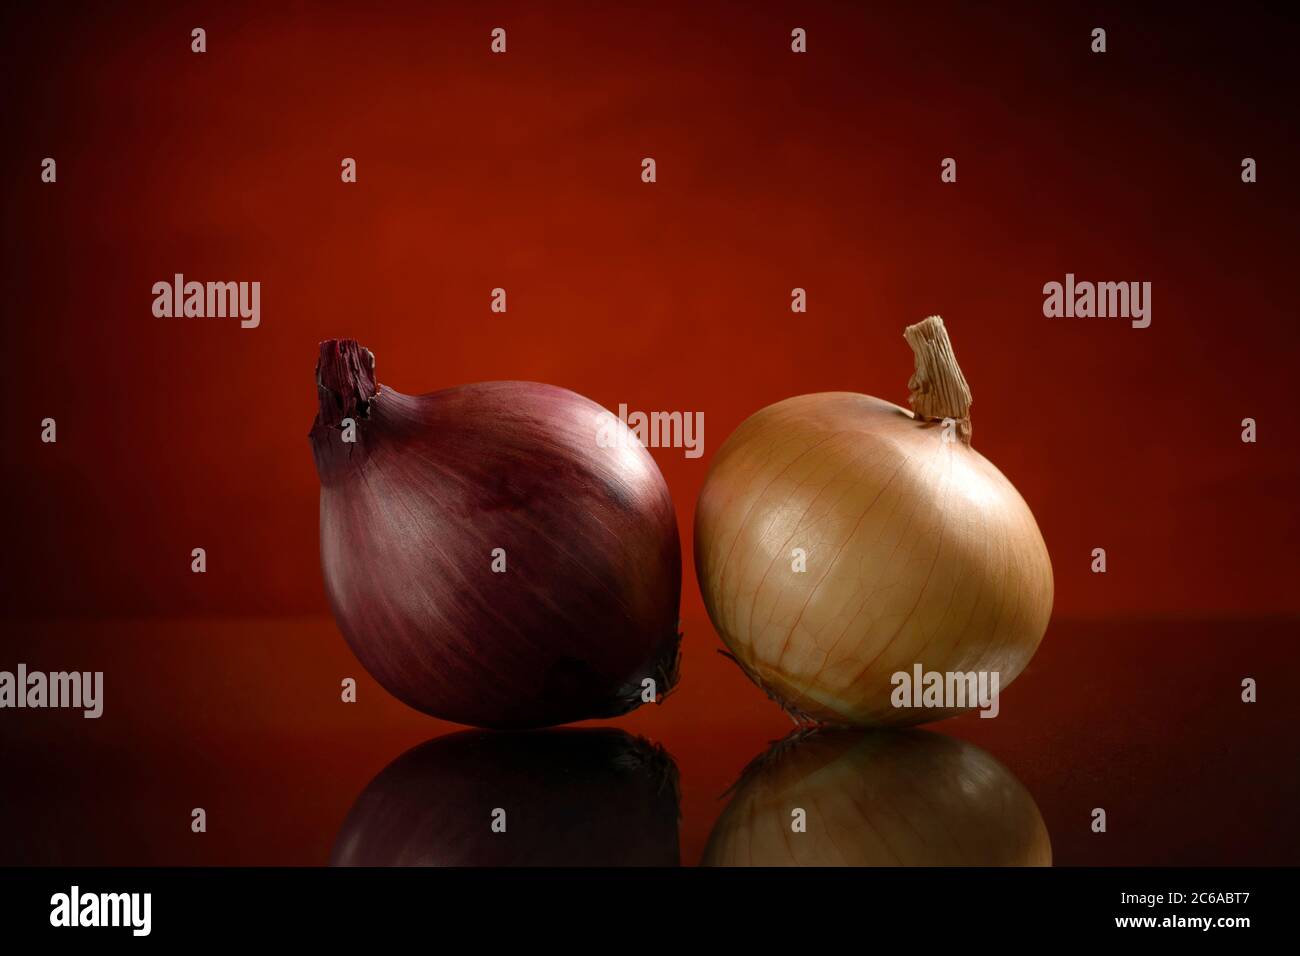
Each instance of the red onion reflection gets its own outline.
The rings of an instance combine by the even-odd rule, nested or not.
[[[380,772],[358,797],[338,835],[331,858],[331,865],[434,866],[672,866],[679,865],[677,767],[662,748],[614,728],[507,733],[468,731],[437,738],[409,750]]]

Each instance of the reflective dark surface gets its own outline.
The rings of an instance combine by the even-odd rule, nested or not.
[[[1043,820],[1031,795],[1008,770],[976,745],[939,734],[917,731],[840,731],[801,732],[773,745],[747,769],[709,839],[702,862],[718,866],[1028,866],[1051,864],[1051,845]]]
[[[682,684],[666,702],[587,729],[516,737],[474,733],[424,717],[392,699],[362,671],[328,618],[8,622],[0,669],[103,670],[104,714],[96,721],[68,711],[0,710],[0,864],[76,865],[237,864],[596,862],[672,863],[1041,862],[1048,851],[1053,865],[1295,864],[1300,861],[1300,714],[1294,706],[1296,621],[1055,621],[1029,669],[1003,694],[997,719],[963,716],[898,737],[868,735],[847,744],[798,742],[741,775],[792,728],[787,718],[719,654],[706,621],[687,618]],[[808,810],[807,840],[787,849],[777,838],[795,805]],[[1242,679],[1258,682],[1258,703],[1241,702]],[[490,831],[492,809],[506,809],[506,834]],[[356,678],[357,702],[341,701],[341,682]],[[1107,811],[1106,833],[1091,829],[1096,807]],[[196,807],[206,812],[206,832],[191,828]]]
[[[676,767],[663,749],[613,728],[583,728],[521,733],[461,732],[430,740],[403,754],[366,786],[346,818],[331,855],[332,865],[553,866],[677,866],[679,802]]]

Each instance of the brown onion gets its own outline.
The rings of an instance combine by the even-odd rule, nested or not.
[[[1005,767],[978,747],[956,739],[923,731],[875,731],[823,730],[800,732],[778,743],[748,768],[734,789],[735,795],[711,833],[704,857],[705,865],[754,866],[964,866],[1051,865],[1050,838],[1033,797]]]
[[[620,714],[668,692],[677,678],[680,550],[675,514],[666,484],[652,458],[620,421],[592,401],[562,388],[529,382],[487,382],[411,397],[375,383],[373,355],[352,340],[331,340],[321,344],[317,375],[320,409],[310,436],[320,480],[321,557],[326,590],[339,627],[364,667],[392,694],[419,710],[451,721],[493,728],[525,728]],[[627,431],[614,443],[597,441],[601,428]]]
[[[950,716],[975,705],[895,706],[895,674],[912,674],[919,663],[926,674],[995,674],[1003,689],[1022,671],[1044,635],[1052,607],[1053,581],[1049,556],[1032,514],[1012,484],[970,445],[970,392],[956,362],[942,321],[937,315],[907,329],[905,336],[916,356],[916,371],[909,384],[913,413],[875,397],[845,392],[806,395],[770,405],[742,423],[716,454],[699,499],[695,523],[696,569],[708,612],[728,648],[750,677],[801,721],[856,725],[908,724]]]
[[[502,734],[469,731],[437,738],[409,750],[377,775],[358,797],[336,839],[330,864],[337,866],[675,866],[679,864],[677,770],[670,756],[661,748],[611,727]]]

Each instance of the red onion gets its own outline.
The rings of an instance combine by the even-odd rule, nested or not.
[[[338,866],[528,866],[675,866],[679,864],[677,768],[664,750],[611,727],[500,734],[468,731],[431,740],[405,753],[376,776],[357,799],[335,841],[330,864]]]
[[[365,668],[394,696],[434,717],[491,728],[522,728],[619,715],[651,696],[647,678],[660,698],[676,683],[681,562],[676,518],[666,483],[650,455],[619,420],[594,402],[563,388],[528,382],[479,382],[412,398],[375,383],[373,355],[352,339],[322,342],[317,370],[319,412],[310,435],[321,484],[320,515],[322,565],[327,594],[340,629]],[[615,442],[597,440],[600,429],[622,428]]]

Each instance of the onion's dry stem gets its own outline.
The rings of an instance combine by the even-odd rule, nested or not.
[[[373,354],[353,339],[332,339],[321,342],[316,370],[316,381],[320,406],[316,424],[337,430],[345,418],[362,419],[368,417],[369,405],[378,391],[375,376],[375,359]]]
[[[971,433],[970,411],[972,400],[970,389],[958,365],[942,317],[935,315],[906,328],[903,335],[914,352],[916,368],[909,382],[909,404],[917,417],[929,420],[952,420],[957,423],[959,435],[964,443],[970,445]]]

